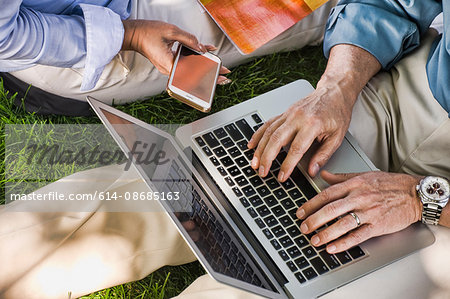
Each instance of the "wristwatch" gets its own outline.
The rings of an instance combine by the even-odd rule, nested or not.
[[[425,224],[437,225],[439,221],[443,208],[447,205],[450,197],[450,185],[448,180],[442,177],[431,176],[427,176],[420,181],[416,188],[418,195],[423,205],[422,214],[422,222]]]

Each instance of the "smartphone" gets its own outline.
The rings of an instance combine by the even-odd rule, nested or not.
[[[179,45],[176,52],[175,60],[171,71],[167,87],[167,91],[171,97],[175,98],[188,105],[203,112],[210,112],[220,70],[222,64],[220,58],[213,54],[208,52],[204,53],[200,53],[180,44]]]

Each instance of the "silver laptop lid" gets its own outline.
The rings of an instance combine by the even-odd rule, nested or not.
[[[260,264],[254,259],[254,255],[246,250],[238,236],[220,209],[206,195],[208,188],[199,183],[200,177],[188,158],[180,149],[171,135],[92,98],[88,96],[88,101],[94,110],[123,151],[129,158],[141,176],[152,191],[163,192],[179,192],[178,200],[171,200],[159,201],[208,273],[216,280],[264,296],[272,298],[286,298],[286,294],[267,269],[262,269]],[[163,163],[151,163],[151,158],[146,163],[142,163],[142,156],[152,155],[149,151],[163,153],[162,158],[158,161]]]

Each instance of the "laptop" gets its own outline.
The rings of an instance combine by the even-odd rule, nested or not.
[[[417,223],[400,232],[372,239],[347,251],[333,255],[327,253],[324,246],[316,248],[310,244],[311,235],[303,235],[299,229],[300,221],[294,216],[297,208],[328,186],[320,177],[312,178],[305,171],[309,154],[304,157],[287,182],[279,183],[276,179],[280,165],[286,155],[286,150],[282,150],[275,160],[267,177],[262,178],[249,166],[254,150],[249,150],[246,145],[253,132],[267,120],[285,111],[289,106],[312,92],[313,88],[306,80],[299,80],[178,128],[173,135],[89,97],[88,101],[117,143],[133,162],[134,166],[151,190],[164,194],[173,194],[166,200],[159,201],[210,276],[219,282],[270,298],[307,298],[318,297],[362,276],[429,245],[434,242],[434,236],[426,226]],[[333,172],[357,172],[377,170],[348,132],[343,143],[324,168]],[[160,150],[159,159],[152,159],[155,163],[138,163],[136,143],[142,156],[150,148]],[[122,127],[123,123],[127,126],[126,131]]]

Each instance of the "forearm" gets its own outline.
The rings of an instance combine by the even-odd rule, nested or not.
[[[334,89],[338,91],[347,104],[353,106],[356,100],[358,95],[371,78],[381,69],[381,65],[373,55],[363,49],[356,46],[345,44],[340,44],[335,46],[331,49],[328,63],[325,71],[317,85],[317,89],[326,89],[324,90]]]

